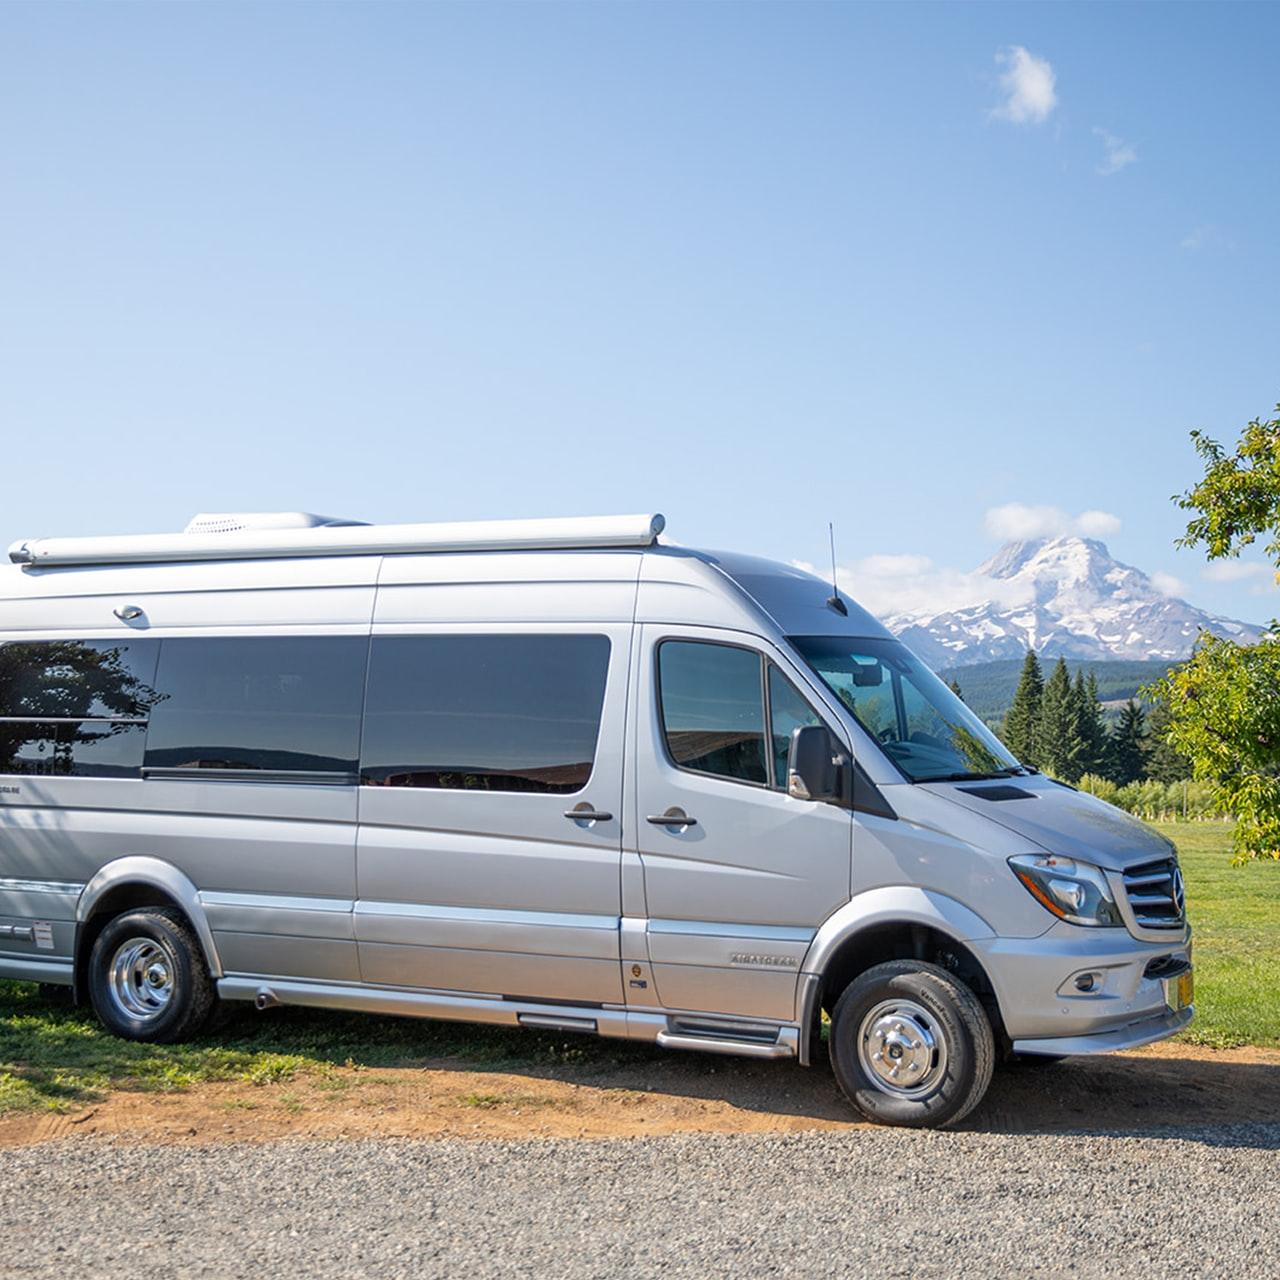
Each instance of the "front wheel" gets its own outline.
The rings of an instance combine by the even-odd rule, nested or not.
[[[101,1022],[116,1035],[136,1041],[171,1043],[191,1037],[207,1022],[217,997],[198,941],[183,916],[175,910],[146,908],[119,915],[106,925],[93,946],[89,964],[88,984],[91,1003]]]
[[[995,1060],[995,1043],[989,1019],[974,993],[945,969],[919,961],[894,961],[875,966],[857,977],[843,992],[833,1008],[830,1051],[837,1082],[854,1107],[873,1122],[906,1127],[942,1127],[958,1123],[982,1100],[990,1082]]]

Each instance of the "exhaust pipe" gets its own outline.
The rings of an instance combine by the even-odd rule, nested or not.
[[[281,1000],[271,989],[263,987],[259,990],[254,1001],[257,1010],[262,1011],[282,1004]]]

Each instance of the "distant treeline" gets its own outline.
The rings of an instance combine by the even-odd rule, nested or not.
[[[1073,677],[1066,661],[1059,659],[1046,679],[1037,652],[1029,650],[1020,666],[1019,679],[1005,715],[991,722],[1018,761],[1075,786],[1088,777],[1089,789],[1097,793],[1104,782],[1113,786],[1106,798],[1130,808],[1128,800],[1147,808],[1157,803],[1154,791],[1121,795],[1119,790],[1148,782],[1159,786],[1182,781],[1191,775],[1190,764],[1164,741],[1169,709],[1161,702],[1146,704],[1136,696],[1141,686],[1115,679],[1112,688],[1130,687],[1133,691],[1114,717],[1106,717],[1101,684],[1095,673],[1078,666]],[[975,710],[967,668],[951,673],[950,686]],[[1165,664],[1134,664],[1154,679],[1168,668]],[[1189,806],[1189,792],[1183,789],[1182,806]]]
[[[1007,659],[946,670],[939,673],[945,681],[956,682],[963,688],[966,703],[985,721],[997,729],[1011,706],[1024,666],[1024,659]],[[1128,660],[1084,661],[1066,660],[1067,672],[1073,680],[1078,672],[1094,679],[1099,700],[1105,704],[1118,704],[1137,697],[1141,688],[1156,681],[1166,673],[1171,664],[1161,661],[1132,661]],[[1108,707],[1109,719],[1116,712]]]

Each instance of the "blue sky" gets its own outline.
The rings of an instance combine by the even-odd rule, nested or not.
[[[1280,400],[1280,155],[1277,5],[435,4],[9,4],[0,7],[0,437],[6,460],[0,543],[25,535],[177,529],[197,510],[307,509],[379,521],[664,510],[675,539],[821,563],[832,518],[844,563],[880,598],[885,555],[926,596],[980,562],[1007,532],[1083,528],[1101,532],[1119,558],[1179,579],[1193,602],[1254,620],[1280,613],[1267,575],[1207,580],[1200,556],[1171,548],[1182,522],[1168,498],[1199,471],[1186,434],[1194,426],[1226,438]]]

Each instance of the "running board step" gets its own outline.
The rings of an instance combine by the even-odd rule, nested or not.
[[[705,1024],[682,1024],[678,1019],[672,1027],[659,1031],[655,1041],[661,1047],[767,1059],[795,1058],[798,1052],[799,1030],[793,1027],[716,1026]]]

